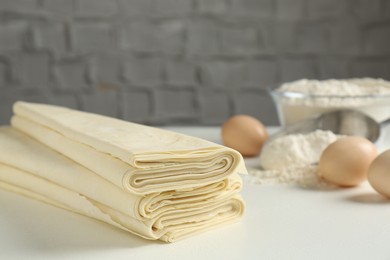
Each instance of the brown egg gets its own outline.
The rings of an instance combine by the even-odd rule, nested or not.
[[[355,186],[359,184],[367,178],[367,171],[370,164],[377,155],[377,150],[373,143],[362,137],[351,136],[349,137],[341,138],[328,146],[323,152],[320,158],[319,165],[319,175],[331,183],[341,186]]]
[[[379,193],[386,197],[390,197],[390,150],[387,150],[378,156],[371,164],[367,172],[368,180],[372,187]]]
[[[267,130],[261,122],[255,118],[247,115],[236,115],[225,121],[222,127],[222,138],[223,144],[240,152],[244,156],[253,156],[257,155],[260,151],[263,144],[266,140],[268,136]]]

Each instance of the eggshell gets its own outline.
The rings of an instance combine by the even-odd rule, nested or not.
[[[349,137],[342,138],[329,145],[323,152],[320,158],[319,165],[319,175],[327,181],[340,186],[355,186],[359,184],[367,178],[367,171],[370,164],[377,155],[377,150],[373,143],[362,137],[351,136]]]
[[[369,183],[370,183],[373,188],[379,193],[386,197],[390,197],[390,150],[387,150],[381,154],[373,161],[369,167],[367,174]]]
[[[223,144],[240,152],[244,156],[248,157],[257,155],[260,151],[262,146],[268,137],[267,130],[261,122],[255,118],[247,115],[237,115],[232,117],[225,121],[222,127],[222,138]]]

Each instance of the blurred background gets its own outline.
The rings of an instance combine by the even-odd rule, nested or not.
[[[302,78],[322,79],[331,78],[370,77],[390,79],[390,1],[386,0],[0,0],[0,124],[6,124],[10,118],[12,102],[19,100],[56,104],[153,125],[218,125],[233,114],[248,114],[258,118],[267,125],[278,125],[275,107],[265,88],[270,85]]]

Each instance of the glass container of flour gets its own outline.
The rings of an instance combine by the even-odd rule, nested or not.
[[[312,80],[304,79],[280,85],[270,91],[275,102],[280,120],[282,125],[288,125],[299,121],[317,116],[322,113],[341,109],[351,109],[360,111],[372,117],[378,122],[382,122],[390,117],[390,82],[380,79],[363,78],[359,79],[350,79],[338,80],[334,79],[326,80]]]

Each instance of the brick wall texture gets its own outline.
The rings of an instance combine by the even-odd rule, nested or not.
[[[11,104],[17,100],[51,103],[103,114],[137,122],[155,125],[169,124],[218,125],[233,114],[242,113],[256,116],[268,125],[278,125],[275,108],[266,88],[270,85],[302,78],[316,78],[379,77],[390,80],[390,0],[384,0],[39,0],[0,0],[0,124],[7,124],[11,114]]]

